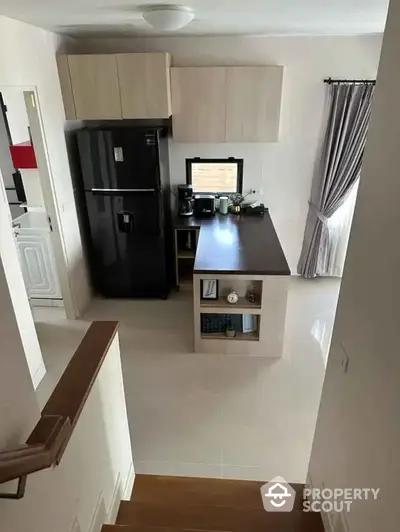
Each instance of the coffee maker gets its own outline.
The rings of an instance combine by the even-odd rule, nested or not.
[[[177,185],[178,195],[178,215],[183,216],[191,216],[193,213],[193,190],[192,185]]]

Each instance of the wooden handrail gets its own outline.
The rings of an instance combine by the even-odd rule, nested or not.
[[[31,444],[11,450],[7,450],[0,452],[0,478],[1,482],[9,481],[52,466],[60,449],[71,430],[71,425],[69,419],[61,416],[42,416],[35,429],[38,436],[40,432],[40,442]]]
[[[118,322],[112,321],[98,321],[92,323],[60,379],[48,401],[42,411],[41,418],[28,438],[25,445],[20,445],[13,448],[0,451],[0,484],[15,479],[20,479],[20,484],[16,494],[6,494],[0,493],[0,498],[21,498],[24,493],[26,476],[37,471],[59,464],[66,447],[75,427],[118,328]]]

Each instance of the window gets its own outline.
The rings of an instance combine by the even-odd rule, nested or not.
[[[243,159],[228,158],[226,159],[208,159],[194,158],[192,159],[186,159],[186,166],[187,184],[192,184],[194,194],[209,193],[218,195],[225,194],[231,194],[237,192],[242,193],[243,163]]]

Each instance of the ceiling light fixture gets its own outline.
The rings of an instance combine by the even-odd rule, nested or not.
[[[193,19],[195,15],[192,9],[184,6],[163,4],[164,5],[152,5],[147,7],[143,12],[143,19],[156,30],[167,31],[176,31],[188,25]]]

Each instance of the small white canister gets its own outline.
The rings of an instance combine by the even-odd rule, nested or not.
[[[219,199],[219,212],[222,214],[228,214],[228,197],[226,196],[221,196]]]

